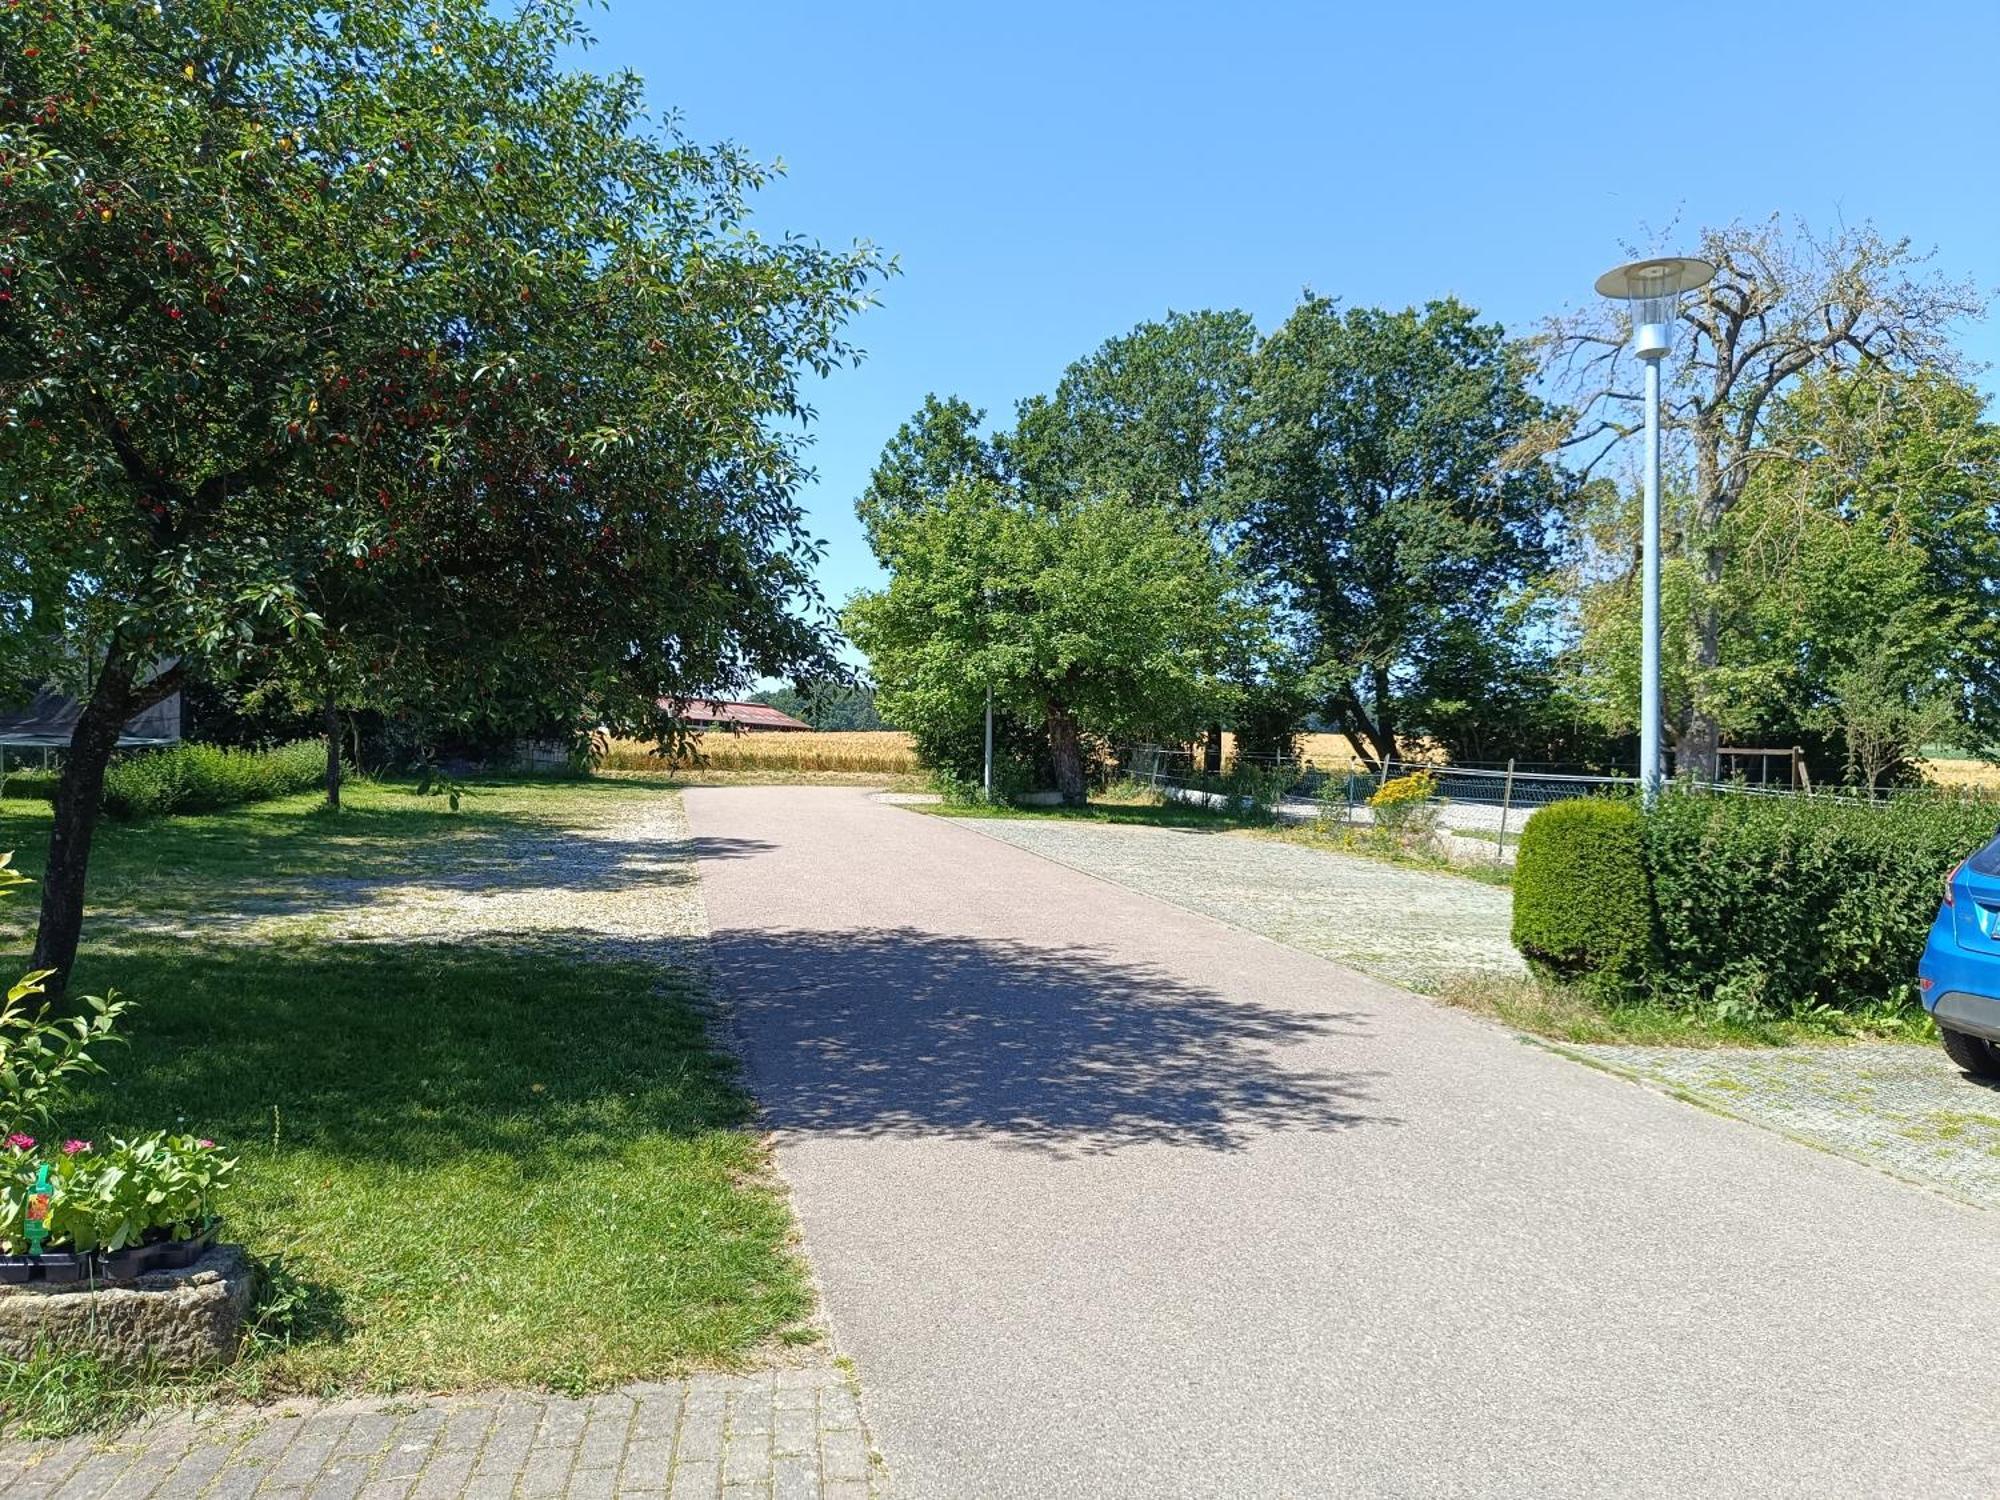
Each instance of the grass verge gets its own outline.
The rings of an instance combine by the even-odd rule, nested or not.
[[[764,786],[787,785],[859,787],[898,792],[926,792],[932,790],[929,774],[915,771],[889,772],[835,771],[779,768],[725,769],[692,766],[665,773],[676,787],[708,786]],[[616,781],[642,773],[599,770],[594,779]],[[653,780],[661,773],[652,773]]]
[[[1267,826],[1268,816],[1231,812],[1182,803],[1108,798],[1094,798],[1083,806],[1020,806],[978,803],[945,803],[912,805],[911,810],[935,816],[969,819],[1023,819],[1073,821],[1193,829],[1215,832]]]
[[[942,817],[969,819],[1040,819],[1162,827],[1222,833],[1235,832],[1477,881],[1484,884],[1510,888],[1514,880],[1512,864],[1452,861],[1441,855],[1414,850],[1383,832],[1367,827],[1319,829],[1311,825],[1284,822],[1267,813],[1226,810],[1172,801],[1162,801],[1146,793],[1114,794],[1094,797],[1084,807],[999,805],[979,803],[944,803],[916,806],[912,810]]]
[[[1443,1004],[1489,1017],[1515,1029],[1544,1038],[1571,1043],[1698,1048],[1816,1045],[1861,1040],[1887,1040],[1929,1045],[1935,1041],[1934,1027],[1922,1013],[1887,1016],[1851,1015],[1830,1010],[1804,1017],[1751,1017],[1694,1011],[1650,1001],[1611,1003],[1580,987],[1549,982],[1533,976],[1482,973],[1451,976],[1434,996]]]
[[[508,873],[512,893],[573,867],[522,870],[516,852],[605,817],[618,799],[661,794],[647,783],[577,781],[472,787],[459,814],[395,786],[357,786],[339,816],[317,812],[311,797],[103,831],[95,863],[93,909],[139,920],[89,929],[76,983],[85,991],[115,987],[137,1001],[129,1050],[110,1054],[111,1073],[83,1092],[62,1131],[88,1137],[180,1124],[216,1138],[242,1161],[228,1229],[272,1270],[244,1361],[203,1388],[248,1396],[526,1384],[575,1391],[747,1360],[768,1344],[810,1340],[811,1297],[789,1215],[730,1062],[710,1044],[699,977],[673,965],[674,943],[607,961],[550,933],[457,942],[322,940],[306,922],[273,936],[230,916],[273,888],[319,890],[325,903],[365,906],[383,891],[430,886],[442,897],[484,864]],[[0,1368],[0,1411],[19,1431],[63,1431],[190,1388],[121,1380],[52,1356]],[[31,875],[39,864],[48,810],[16,803],[0,825],[0,847],[17,846]],[[16,969],[25,963],[24,902],[3,942]]]
[[[1499,861],[1456,861],[1398,840],[1392,833],[1366,825],[1319,828],[1311,824],[1276,824],[1262,830],[1265,836],[1322,850],[1377,860],[1382,862],[1472,880],[1482,884],[1510,888],[1513,883],[1513,864]]]

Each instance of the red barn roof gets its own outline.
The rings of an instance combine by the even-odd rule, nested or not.
[[[693,725],[709,728],[749,731],[809,731],[811,726],[768,705],[752,702],[697,700],[680,707],[678,717]],[[659,706],[671,712],[676,711],[671,701],[662,700]]]

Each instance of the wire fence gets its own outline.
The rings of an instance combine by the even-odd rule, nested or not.
[[[1453,858],[1480,857],[1507,860],[1528,817],[1541,806],[1582,795],[1632,795],[1638,784],[1626,778],[1456,766],[1397,759],[1375,766],[1355,759],[1334,766],[1273,756],[1239,755],[1220,777],[1202,772],[1190,750],[1144,745],[1127,757],[1127,777],[1171,797],[1222,806],[1233,799],[1267,807],[1284,822],[1315,823],[1323,828],[1366,828],[1379,821],[1371,800],[1387,783],[1422,773],[1431,780],[1427,803],[1441,841]]]
[[[1130,751],[1122,767],[1128,778],[1177,800],[1268,808],[1280,820],[1332,829],[1365,829],[1407,812],[1380,813],[1370,802],[1387,784],[1420,774],[1429,780],[1424,821],[1435,828],[1439,845],[1450,858],[1510,861],[1528,817],[1551,803],[1589,796],[1635,796],[1640,788],[1636,777],[1521,769],[1518,765],[1470,766],[1397,758],[1375,766],[1355,758],[1329,766],[1298,758],[1251,754],[1235,755],[1221,775],[1204,772],[1191,750],[1149,744]],[[1880,807],[1919,788],[1880,789],[1723,781],[1703,782],[1681,777],[1672,784],[1678,794],[1806,798]]]

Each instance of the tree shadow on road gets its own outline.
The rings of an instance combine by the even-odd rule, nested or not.
[[[718,932],[712,941],[717,974],[768,1122],[778,1130],[831,1134],[973,1137],[1067,1156],[1151,1143],[1219,1150],[1239,1150],[1260,1135],[1399,1122],[1367,1111],[1369,1073],[1331,1070],[1297,1050],[1318,1038],[1358,1034],[1363,1018],[1348,1012],[1283,1009],[1223,996],[1153,967],[1123,962],[1093,948],[1040,946],[895,929]]]

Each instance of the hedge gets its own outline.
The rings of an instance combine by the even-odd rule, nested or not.
[[[38,766],[6,772],[0,779],[0,794],[8,798],[48,801],[53,799],[58,773]]]
[[[1650,899],[1643,859],[1640,809],[1631,800],[1596,797],[1555,803],[1529,819],[1518,847],[1513,900],[1513,941],[1533,967],[1557,977],[1628,973],[1645,967],[1651,927]]]
[[[1915,794],[1873,804],[1826,797],[1769,797],[1670,790],[1642,814],[1634,804],[1592,799],[1555,804],[1535,814],[1524,831],[1515,878],[1514,942],[1533,965],[1559,974],[1612,976],[1669,1004],[1728,1009],[1737,1014],[1797,1014],[1823,1006],[1845,1011],[1894,1010],[1914,1003],[1916,969],[1946,870],[1994,836],[1997,807],[1991,802]]]
[[[242,750],[188,742],[115,760],[107,770],[103,795],[105,810],[125,818],[210,810],[311,789],[323,783],[326,767],[325,741],[305,740],[265,750]]]
[[[1661,797],[1644,819],[1645,858],[1654,893],[1660,981],[1664,992],[1749,1013],[1795,1013],[1823,1005],[1842,1010],[1901,1008],[1915,999],[1915,969],[1939,903],[1943,874],[1993,836],[1997,808],[1989,802],[1915,794],[1872,805],[1835,799],[1675,793]]]

